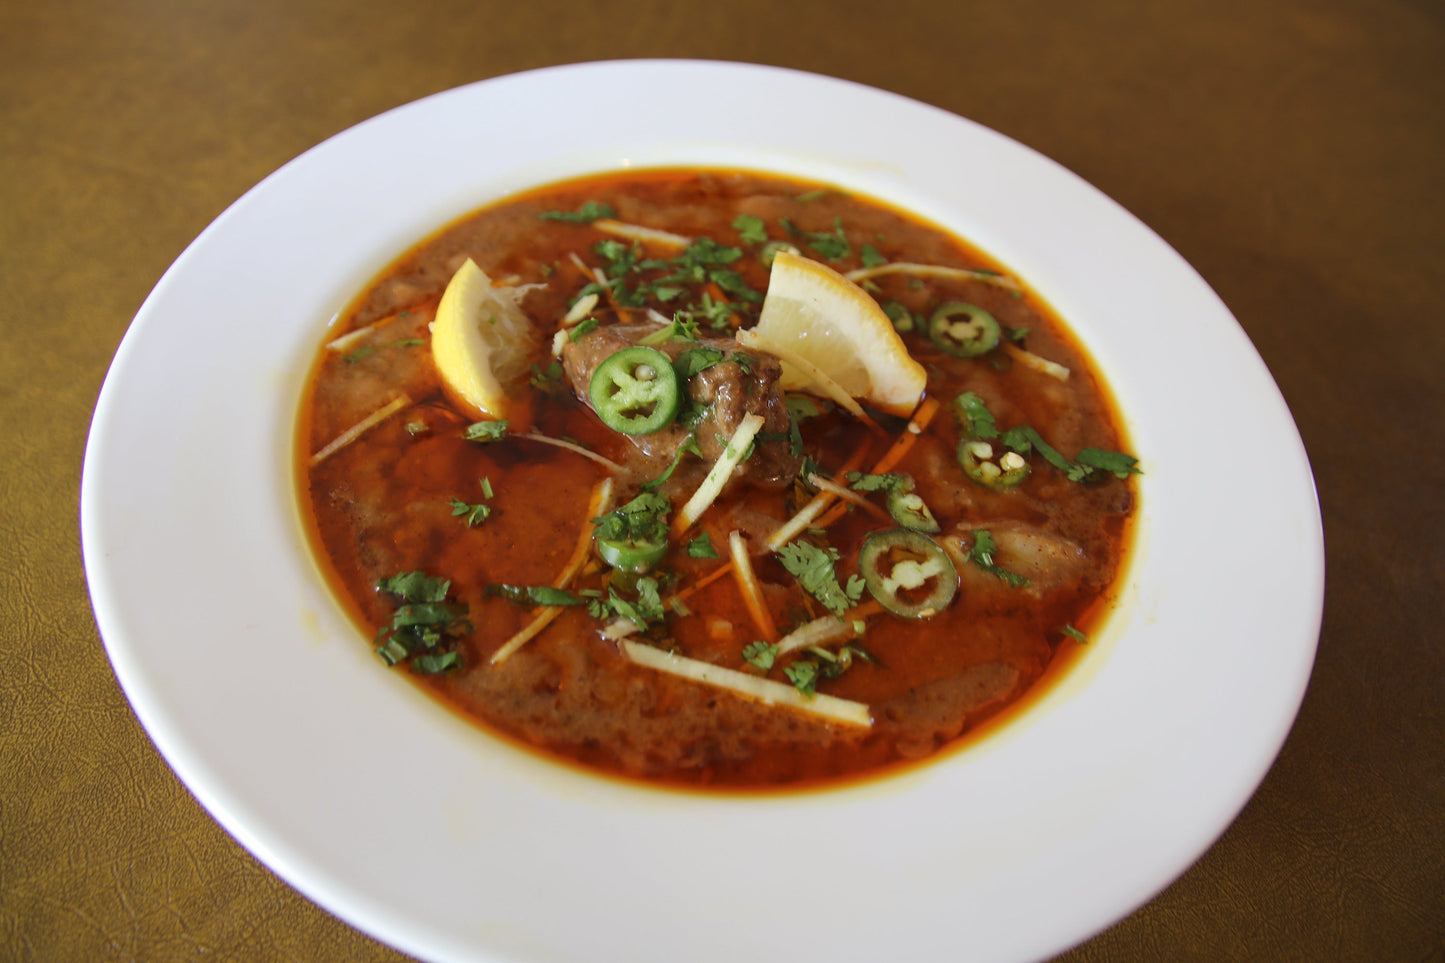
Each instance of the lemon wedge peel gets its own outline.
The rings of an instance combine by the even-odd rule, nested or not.
[[[431,326],[431,351],[444,388],[456,404],[481,421],[508,418],[520,405],[514,391],[524,381],[536,337],[533,325],[517,303],[518,290],[494,286],[490,277],[469,258],[447,284]]]
[[[847,390],[835,380],[805,357],[777,342],[750,329],[744,329],[737,333],[737,341],[745,347],[750,347],[774,355],[785,367],[784,381],[792,383],[785,385],[796,390],[814,388],[841,406],[856,418],[875,428],[878,427]],[[788,378],[785,369],[791,367],[794,377]]]
[[[804,358],[851,396],[889,413],[907,417],[918,405],[926,384],[927,372],[911,355],[889,318],[866,291],[830,267],[806,257],[780,250],[774,259],[769,284],[758,321],[752,331],[795,356]],[[783,365],[782,387],[786,390],[808,390],[816,381],[780,355]]]

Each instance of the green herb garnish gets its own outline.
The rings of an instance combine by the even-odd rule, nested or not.
[[[765,243],[768,239],[764,221],[759,218],[742,213],[733,221],[732,226],[739,234],[740,239],[746,243],[755,244]]]
[[[446,602],[450,581],[417,570],[378,580],[377,589],[398,598],[403,604],[396,609],[389,624],[380,628],[374,638],[375,652],[387,665],[393,666],[410,659],[412,671],[423,674],[435,674],[460,664],[460,655],[443,648],[471,630],[471,625],[465,619],[467,605]]]
[[[1026,577],[998,566],[994,561],[994,556],[997,546],[990,532],[986,530],[974,530],[974,543],[969,552],[969,560],[981,570],[1001,579],[1012,587],[1019,588],[1026,587],[1031,581]]]
[[[528,606],[575,606],[585,604],[583,599],[565,590],[549,586],[524,586],[496,583],[486,586],[486,595],[504,598],[516,604]]]
[[[720,557],[712,544],[708,535],[704,532],[689,541],[686,547],[686,551],[689,557],[707,559],[716,559]]]
[[[833,614],[841,617],[844,612],[860,599],[865,587],[864,580],[856,574],[850,577],[845,585],[839,583],[835,565],[840,556],[836,549],[831,547],[821,548],[806,541],[794,541],[783,546],[778,553],[779,560],[805,591],[812,595]]]
[[[509,423],[506,419],[501,420],[476,422],[468,426],[464,431],[464,436],[467,440],[485,443],[501,440],[507,435]]]
[[[579,224],[589,224],[598,219],[615,217],[615,211],[610,205],[590,200],[585,202],[576,211],[548,211],[539,215],[540,220]]]
[[[748,664],[765,672],[772,668],[779,652],[779,645],[761,641],[754,641],[743,649],[742,654],[744,661]]]

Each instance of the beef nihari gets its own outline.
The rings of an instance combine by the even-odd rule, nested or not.
[[[458,221],[400,258],[347,310],[318,354],[298,425],[298,474],[319,559],[386,664],[404,668],[453,706],[523,744],[606,773],[667,784],[749,789],[812,785],[887,769],[934,754],[1014,704],[1088,645],[1121,578],[1134,516],[1136,467],[1105,388],[1083,350],[1043,302],[977,249],[914,216],[835,188],[743,171],[653,170],[581,178],[512,197]]]

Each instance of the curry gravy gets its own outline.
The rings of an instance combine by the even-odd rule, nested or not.
[[[760,220],[767,233],[844,272],[870,258],[1008,272],[962,239],[883,203],[818,184],[744,171],[655,170],[586,177],[529,191],[474,212],[404,253],[357,297],[328,339],[356,330],[342,349],[320,348],[297,424],[298,478],[315,551],[339,595],[369,636],[389,623],[400,603],[376,584],[402,572],[421,571],[450,581],[449,599],[466,606],[470,630],[449,642],[461,658],[458,668],[413,678],[486,728],[557,758],[616,776],[678,786],[753,790],[826,784],[928,759],[1020,700],[1080,648],[1064,627],[1088,635],[1105,616],[1128,551],[1136,498],[1134,482],[1102,472],[1080,484],[1033,454],[1028,478],[1016,488],[995,491],[965,477],[956,453],[964,430],[951,401],[965,391],[982,398],[1001,429],[1026,423],[1069,459],[1082,448],[1129,451],[1119,420],[1086,352],[1040,297],[987,282],[882,275],[865,286],[880,303],[893,302],[924,322],[941,302],[964,301],[989,311],[1030,353],[1068,368],[1064,381],[1032,369],[1000,350],[965,359],[941,351],[918,326],[902,335],[942,409],[892,472],[908,474],[941,526],[938,539],[988,531],[1001,541],[996,564],[1021,566],[1001,546],[1041,547],[1027,585],[1013,585],[974,564],[958,565],[958,594],[940,614],[920,621],[872,613],[855,645],[867,654],[816,691],[867,704],[874,724],[868,729],[835,724],[630,663],[585,607],[570,607],[501,665],[489,656],[539,613],[488,592],[488,585],[550,586],[589,528],[588,499],[607,469],[575,452],[514,437],[481,445],[463,436],[469,421],[442,394],[427,346],[428,324],[449,278],[468,256],[495,279],[534,286],[520,303],[542,333],[531,406],[531,431],[578,444],[625,466],[613,507],[632,497],[658,466],[638,467],[634,442],[607,427],[551,367],[551,334],[590,278],[575,263],[606,269],[595,245],[618,239],[591,225],[542,218],[604,203],[620,221],[713,240],[742,252],[728,267],[760,295],[768,289],[760,242],[744,240],[738,216]],[[693,658],[782,680],[791,655],[764,673],[745,662],[742,650],[760,636],[732,576],[695,586],[726,561],[729,532],[742,531],[779,633],[825,613],[760,541],[813,495],[800,484],[773,489],[730,485],[653,574],[665,599],[684,593],[662,621],[634,637]],[[904,430],[906,419],[873,413],[885,434],[875,436],[844,411],[822,402],[797,424],[806,455],[829,476],[851,458],[868,470]],[[863,537],[892,525],[854,508],[808,539],[837,550],[840,583],[856,573]],[[312,467],[311,454],[403,392],[410,403]],[[711,466],[685,456],[659,492],[680,508]],[[732,318],[698,333],[721,338],[756,319],[757,304],[734,296]],[[643,317],[640,307],[619,314],[604,297],[593,314],[604,325]],[[605,593],[611,572],[601,564],[570,588]],[[830,234],[847,242],[848,253],[831,260],[808,244]],[[454,500],[488,506],[487,518],[472,526],[454,513]],[[704,532],[721,558],[692,558],[683,543]],[[650,305],[666,317],[695,293]],[[664,259],[678,253],[643,245],[640,256]]]

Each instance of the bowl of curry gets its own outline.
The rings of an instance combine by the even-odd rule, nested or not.
[[[157,284],[119,348],[97,406],[82,474],[82,545],[96,619],[119,682],[158,750],[229,833],[310,899],[381,940],[427,960],[1045,958],[1085,939],[1149,899],[1198,858],[1244,805],[1278,751],[1306,685],[1318,632],[1323,558],[1309,465],[1279,391],[1228,310],[1176,252],[1120,207],[1057,164],[990,130],[923,104],[832,78],[740,64],[645,61],[573,65],[494,79],[403,106],[318,145],[259,184],[202,233]],[[458,379],[455,353],[437,344],[465,288],[484,355],[516,347],[498,381]],[[619,124],[619,104],[648,122]]]

